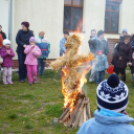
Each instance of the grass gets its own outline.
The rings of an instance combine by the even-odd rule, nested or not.
[[[76,133],[78,129],[67,128],[61,124],[56,124],[54,123],[54,119],[59,117],[62,113],[63,101],[64,98],[61,91],[61,84],[60,77],[59,73],[57,73],[53,71],[45,71],[43,76],[38,78],[39,81],[38,84],[30,86],[27,82],[25,83],[20,83],[18,80],[18,74],[16,73],[13,74],[13,78],[14,84],[12,85],[8,85],[6,86],[1,83],[0,84],[0,134],[76,134]],[[84,86],[84,90],[86,94],[89,98],[92,111],[95,111],[96,107],[97,107],[96,102],[96,87],[95,83],[93,84],[88,83]],[[134,109],[133,105],[134,95],[134,89],[131,88],[132,82],[131,78],[131,74],[127,74],[127,82],[126,82],[128,86],[130,91],[129,96],[129,104],[127,110],[128,114],[133,117],[134,117]],[[106,75],[107,79],[108,75]]]

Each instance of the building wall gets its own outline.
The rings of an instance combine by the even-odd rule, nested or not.
[[[30,22],[30,29],[34,31],[35,36],[38,36],[38,34],[40,30],[44,30],[46,34],[46,36],[51,44],[51,52],[49,56],[49,59],[54,59],[58,57],[59,55],[59,42],[60,40],[63,36],[62,31],[63,33],[63,26],[64,4],[64,0],[31,0],[19,0],[12,0],[12,42],[14,50],[15,52],[17,45],[15,39],[17,33],[20,28],[21,30],[21,23],[22,21],[26,21]],[[97,31],[101,29],[104,30],[105,18],[105,10],[106,0],[84,0],[84,9],[83,16],[84,16],[83,20],[84,24],[83,27],[83,32],[82,32],[78,34],[82,39],[82,43],[81,52],[83,52],[87,53],[89,50],[88,43],[87,43],[89,39],[91,29],[96,29]],[[133,6],[134,4],[134,0],[123,0],[123,2],[121,3],[119,23],[119,34],[106,34],[105,38],[118,39],[123,28],[127,28],[129,33],[134,33],[134,29],[133,25],[134,19],[134,10]],[[8,18],[7,16],[8,12],[8,0],[0,0],[0,5],[2,4],[1,8],[0,9],[0,15],[4,19],[0,19],[0,23],[3,25],[3,29],[7,34]],[[17,59],[17,56],[14,58]]]
[[[8,32],[8,0],[0,0],[0,26],[1,24],[3,28],[2,28],[5,33],[9,33]],[[7,35],[8,35],[9,34],[7,34]]]

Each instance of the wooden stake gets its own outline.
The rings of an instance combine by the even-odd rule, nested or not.
[[[82,123],[86,122],[86,105],[84,108],[84,122]]]
[[[78,110],[81,105],[83,101],[82,97],[81,99],[79,99],[77,104],[76,105],[75,109],[72,114],[70,119],[67,124],[68,127],[71,127],[72,123],[75,119],[75,116],[78,111]]]
[[[62,120],[64,116],[68,113],[69,109],[69,107],[67,107],[65,111],[64,109],[64,111],[60,117],[59,120]]]
[[[68,112],[64,117],[63,119],[58,122],[63,123],[64,123],[68,118],[70,114],[70,112]]]

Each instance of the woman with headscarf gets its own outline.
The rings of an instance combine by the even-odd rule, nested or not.
[[[21,23],[22,29],[18,31],[16,38],[17,46],[18,44],[17,51],[19,63],[19,76],[20,82],[25,82],[26,80],[27,74],[26,65],[24,64],[26,56],[24,53],[24,49],[25,49],[28,44],[29,46],[29,41],[30,37],[34,36],[32,31],[30,30],[29,29],[29,22],[23,22]]]

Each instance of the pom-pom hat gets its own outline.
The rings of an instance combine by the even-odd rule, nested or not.
[[[97,104],[99,108],[101,108],[111,110],[116,112],[120,112],[126,109],[126,108],[128,104],[128,92],[129,94],[128,87],[121,81],[120,81],[117,75],[112,75],[107,79],[109,80],[105,80],[101,83],[99,85],[97,88]]]
[[[11,41],[7,39],[3,40],[3,46],[8,45],[6,44],[11,44]]]

